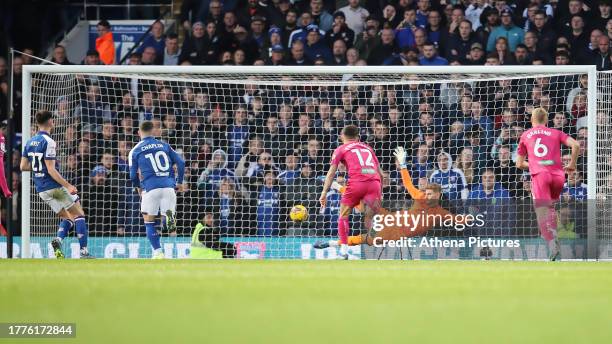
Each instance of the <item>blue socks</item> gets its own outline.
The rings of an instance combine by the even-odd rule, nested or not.
[[[62,240],[67,236],[69,232],[72,228],[74,224],[71,220],[67,219],[63,219],[60,223],[58,228],[57,237],[58,237]]]
[[[86,221],[84,217],[77,217],[74,222],[75,226],[75,231],[76,231],[80,246],[81,249],[86,249],[87,245],[88,237],[88,229]]]
[[[145,222],[146,233],[149,240],[153,249],[156,250],[161,248],[160,240],[160,236],[156,229],[156,222]]]

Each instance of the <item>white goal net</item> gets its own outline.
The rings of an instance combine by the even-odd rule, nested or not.
[[[128,152],[138,141],[138,124],[146,119],[155,122],[155,136],[168,143],[186,160],[186,192],[178,194],[177,232],[163,232],[161,240],[166,257],[187,258],[192,250],[192,234],[196,228],[205,227],[194,239],[226,258],[274,258],[291,259],[336,258],[337,247],[318,250],[312,244],[337,238],[337,224],[342,188],[328,192],[327,207],[321,209],[318,201],[333,151],[339,144],[339,132],[349,123],[358,126],[361,140],[373,148],[384,171],[382,212],[410,210],[414,201],[405,186],[392,151],[402,145],[408,152],[407,170],[414,186],[421,189],[430,182],[442,185],[442,207],[455,214],[469,214],[483,218],[480,226],[463,228],[433,227],[414,237],[416,243],[401,248],[354,245],[349,250],[351,258],[422,259],[450,258],[477,259],[484,255],[494,258],[547,259],[549,248],[541,238],[532,207],[529,174],[515,168],[519,136],[530,126],[530,111],[539,106],[549,111],[549,125],[568,133],[582,144],[577,171],[569,176],[557,208],[562,257],[576,259],[603,258],[597,239],[612,239],[605,199],[610,197],[612,155],[610,151],[610,75],[600,75],[598,96],[601,102],[596,123],[588,120],[596,109],[595,72],[590,67],[544,68],[510,67],[389,68],[381,67],[300,69],[292,68],[241,68],[225,67],[155,68],[63,66],[27,66],[24,74],[24,141],[37,132],[33,114],[44,109],[53,112],[56,126],[51,136],[57,143],[57,154],[63,176],[78,189],[89,227],[89,250],[95,257],[150,258],[151,251],[140,211],[140,199],[129,179]],[[50,241],[56,234],[59,220],[36,193],[28,174],[24,172],[22,238],[26,253],[33,257],[53,257]],[[350,236],[370,234],[358,209],[350,214]],[[599,194],[601,215],[595,225],[591,220],[588,201]],[[289,212],[297,204],[309,210],[306,221],[291,222]],[[63,243],[67,256],[78,257],[78,242],[72,233]],[[422,245],[422,238],[446,240],[449,244]],[[346,185],[347,178],[342,168],[335,178],[339,185]],[[488,253],[476,240],[492,239]],[[586,152],[597,146],[597,161]],[[589,133],[598,133],[596,142],[589,141]],[[503,244],[515,240],[519,246]]]

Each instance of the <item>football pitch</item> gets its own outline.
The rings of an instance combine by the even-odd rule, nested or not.
[[[0,264],[0,322],[51,322],[76,323],[76,339],[0,339],[0,342],[31,343],[347,343],[611,343],[612,337],[612,263],[594,262],[434,261],[291,261],[95,260],[91,261],[3,260]]]

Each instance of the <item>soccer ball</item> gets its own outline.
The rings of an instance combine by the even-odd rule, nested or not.
[[[289,214],[290,217],[292,221],[299,222],[306,220],[308,216],[308,212],[306,208],[302,205],[295,205],[291,210]]]

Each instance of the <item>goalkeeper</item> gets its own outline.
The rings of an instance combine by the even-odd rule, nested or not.
[[[349,236],[348,241],[348,246],[354,246],[363,244],[372,245],[376,242],[381,243],[386,240],[394,241],[409,237],[422,236],[426,234],[430,229],[443,225],[441,219],[446,219],[451,218],[453,224],[465,224],[467,219],[463,216],[457,216],[440,206],[440,202],[442,195],[441,185],[430,183],[425,186],[424,190],[420,190],[414,186],[406,165],[406,152],[403,147],[397,147],[394,152],[397,161],[400,166],[403,185],[414,200],[413,205],[407,210],[400,210],[398,213],[400,218],[409,218],[413,219],[418,215],[425,215],[434,221],[419,221],[409,224],[399,222],[389,226],[383,225],[377,232],[374,227],[370,229],[368,233],[355,236]],[[329,247],[335,247],[339,245],[339,241],[332,240],[327,242],[321,241],[315,243],[314,248],[323,249]],[[379,218],[386,215],[395,216],[392,211],[382,208],[378,211]],[[341,188],[340,192],[345,191]]]

